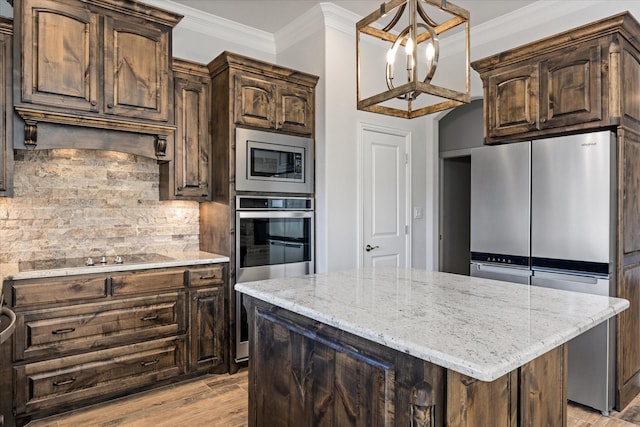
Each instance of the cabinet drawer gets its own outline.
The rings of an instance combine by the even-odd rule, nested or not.
[[[123,301],[104,303],[85,304],[71,307],[25,312],[19,314],[15,345],[15,360],[21,360],[36,357],[50,357],[54,355],[68,354],[72,352],[92,350],[183,333],[186,329],[184,307],[185,292],[180,292],[155,296],[134,298]]]
[[[178,290],[184,287],[184,269],[167,270],[136,272],[112,276],[111,280],[112,288],[112,295],[117,296],[159,292],[171,290]]]
[[[81,300],[104,298],[107,296],[107,279],[103,276],[98,277],[94,276],[78,276],[74,277],[38,279],[21,280],[12,283],[12,304],[14,308],[19,308]]]
[[[17,414],[29,414],[54,408],[70,407],[81,402],[90,402],[96,398],[99,400],[180,375],[184,372],[184,340],[179,338],[170,338],[149,342],[47,361],[13,367],[16,384],[15,402]]]
[[[224,265],[215,265],[200,269],[191,269],[188,273],[188,285],[194,287],[216,285],[221,285],[225,283],[225,270]]]

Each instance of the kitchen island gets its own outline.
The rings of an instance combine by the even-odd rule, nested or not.
[[[566,426],[567,341],[629,307],[626,300],[540,288],[457,275],[412,269],[376,268],[236,284],[235,290],[244,293],[250,328],[249,401],[249,426],[327,425],[332,426],[442,426]]]

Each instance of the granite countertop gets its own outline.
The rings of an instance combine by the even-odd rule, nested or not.
[[[245,294],[394,349],[483,381],[492,381],[530,361],[629,307],[628,300],[523,285],[445,273],[412,269],[378,268],[346,271],[236,284],[235,289]]]
[[[156,268],[175,267],[216,263],[229,262],[229,257],[221,255],[201,251],[197,252],[185,252],[165,254],[128,255],[122,254],[123,264],[115,264],[112,257],[108,257],[108,264],[100,264],[100,257],[92,259],[96,263],[92,266],[85,265],[86,258],[81,258],[69,260],[48,260],[33,262],[22,262],[12,269],[7,269],[4,279],[12,278],[16,280],[66,276],[96,273],[106,273]]]

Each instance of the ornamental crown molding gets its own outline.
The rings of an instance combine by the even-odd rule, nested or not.
[[[145,3],[181,14],[183,18],[176,27],[192,31],[207,36],[245,46],[252,49],[263,51],[271,55],[275,55],[276,51],[275,39],[273,34],[198,10],[178,3],[170,0],[144,0]]]
[[[499,51],[549,36],[549,27],[553,28],[552,33],[558,33],[587,23],[593,20],[589,13],[583,13],[586,9],[595,10],[605,10],[610,9],[605,3],[611,3],[610,0],[570,1],[562,0],[539,0],[524,7],[485,22],[470,29],[471,49],[472,61],[479,56],[484,56],[495,53],[495,46],[499,46]],[[460,45],[462,35],[456,34],[441,42],[441,51],[445,53],[445,49],[453,54],[462,52]],[[519,34],[523,37],[512,37]],[[549,11],[553,11],[550,17]],[[585,22],[577,22],[578,19]]]
[[[350,35],[355,35],[355,23],[362,18],[359,15],[340,7],[330,2],[321,2],[277,32],[275,34],[276,51],[280,52],[285,50],[292,46],[299,41],[316,34],[326,28],[332,28]]]
[[[218,39],[231,42],[275,56],[280,51],[286,50],[298,42],[325,29],[330,28],[355,37],[355,25],[362,17],[330,2],[321,2],[274,34],[263,31],[180,4],[170,0],[144,0],[145,3],[183,15],[183,19],[178,23],[177,27]],[[563,27],[556,30],[564,21],[568,29],[576,26],[576,16],[592,21],[591,13],[585,13],[583,18],[580,11],[606,10],[609,0],[570,1],[562,0],[540,0],[524,7],[470,28],[471,55],[473,60],[477,57],[494,53],[492,46],[498,46],[502,51],[506,40],[512,39],[516,46],[526,41],[527,31],[531,31],[530,38],[539,38],[534,29],[539,28],[544,29],[549,27],[551,19],[555,22],[554,32],[564,31]],[[463,32],[441,39],[441,57],[463,53],[464,47]],[[553,16],[549,17],[549,10],[553,10]],[[514,35],[521,35],[521,37],[510,37]]]

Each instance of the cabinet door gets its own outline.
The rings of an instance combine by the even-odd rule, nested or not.
[[[234,109],[234,115],[235,123],[241,125],[247,125],[265,128],[275,128],[275,84],[265,79],[255,75],[245,74],[236,74],[234,83],[235,87],[234,92],[235,96]]]
[[[314,112],[313,97],[311,89],[306,87],[290,84],[288,85],[281,85],[278,87],[277,120],[277,129],[284,131],[306,135],[313,133],[313,122]]]
[[[0,79],[3,83],[0,88],[0,121],[2,122],[0,130],[0,196],[7,196],[12,194],[13,154],[13,145],[11,128],[13,107],[11,94],[12,82],[12,52],[11,48],[13,40],[12,35],[0,33]]]
[[[190,348],[190,371],[207,371],[223,364],[224,360],[223,354],[224,330],[224,286],[213,288],[199,289],[190,291]]]
[[[174,166],[175,174],[175,195],[185,198],[203,199],[209,196],[209,164],[208,101],[209,85],[197,79],[193,80],[182,77],[175,79],[175,121],[176,125]]]
[[[603,116],[602,85],[602,58],[600,45],[586,46],[581,45],[555,53],[551,58],[540,62],[540,129],[559,127],[601,120]]]
[[[169,64],[168,51],[169,33],[158,26],[132,18],[105,16],[104,75],[105,113],[128,117],[164,121],[168,121],[168,97],[169,89],[168,80]]]
[[[84,111],[98,111],[99,80],[97,63],[98,41],[98,16],[79,3],[77,7],[70,3],[66,3],[50,0],[25,0],[22,4],[22,40],[17,42],[16,46],[22,46],[22,101]]]
[[[496,137],[517,134],[537,129],[538,115],[538,69],[536,65],[525,65],[505,69],[504,71],[497,74],[490,75],[486,83],[486,116],[487,136]]]

